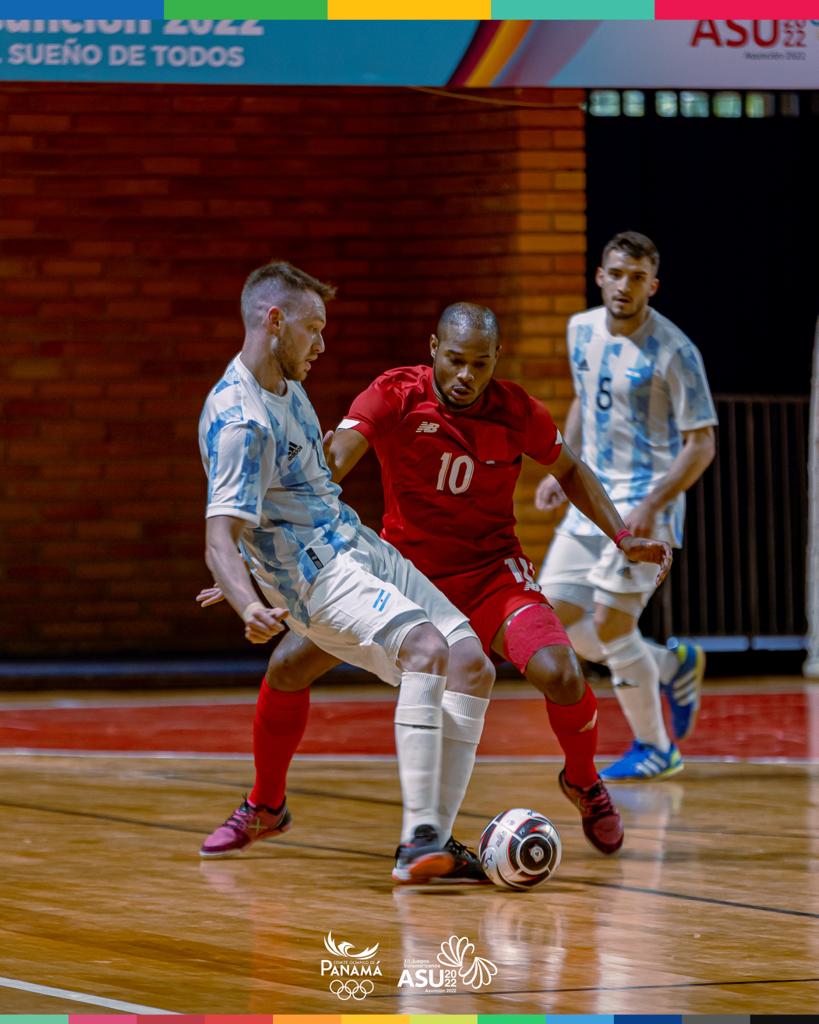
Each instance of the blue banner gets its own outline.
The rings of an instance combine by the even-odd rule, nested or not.
[[[24,21],[0,21],[0,80],[243,84],[440,85],[448,82],[477,28],[477,21],[423,22],[298,22],[251,20],[67,20],[43,19]]]

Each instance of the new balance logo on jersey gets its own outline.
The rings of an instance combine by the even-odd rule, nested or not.
[[[288,442],[288,453],[287,458],[288,462],[292,462],[298,455],[302,451],[303,447],[302,445],[299,445],[293,442]]]
[[[422,421],[418,427],[416,433],[432,434],[438,431],[440,424],[428,421]]]
[[[589,364],[584,356],[576,367],[578,371],[589,371]]]

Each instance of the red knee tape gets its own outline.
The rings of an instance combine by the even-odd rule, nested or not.
[[[504,653],[508,659],[523,675],[530,660],[541,648],[555,645],[570,646],[570,641],[564,628],[557,616],[550,606],[544,603],[527,607],[513,617],[506,628],[504,639]]]

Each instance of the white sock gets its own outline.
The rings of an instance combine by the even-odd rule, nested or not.
[[[671,743],[663,721],[659,687],[659,669],[650,651],[638,630],[634,631],[603,646],[607,664],[610,670],[615,693],[636,739],[654,746],[664,753],[670,749]]]
[[[401,684],[395,712],[395,739],[403,803],[402,842],[410,842],[416,826],[428,823],[441,831],[438,814],[442,742],[442,700],[446,683],[446,677],[416,672],[403,672],[401,678]]]
[[[485,714],[489,704],[488,699],[447,690],[444,694],[442,702],[443,720],[443,734],[439,812],[442,840],[447,841],[452,834],[453,825],[462,802],[473,770],[477,747],[482,733]]]
[[[566,629],[573,648],[578,655],[586,660],[601,664],[605,661],[602,644],[599,639],[592,615],[586,615]]]
[[[652,640],[643,637],[645,644],[658,666],[659,670],[659,676],[661,683],[668,683],[679,667],[679,661],[675,652],[668,650],[665,646],[658,644]]]

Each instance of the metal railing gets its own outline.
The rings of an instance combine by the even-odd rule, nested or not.
[[[646,634],[662,639],[670,635],[704,637],[710,649],[801,649],[806,635],[806,549],[807,545],[809,397],[805,396],[753,396],[715,395],[719,421],[716,459],[701,480],[688,492],[684,548],[676,553],[671,576],[646,610],[641,626]]]

